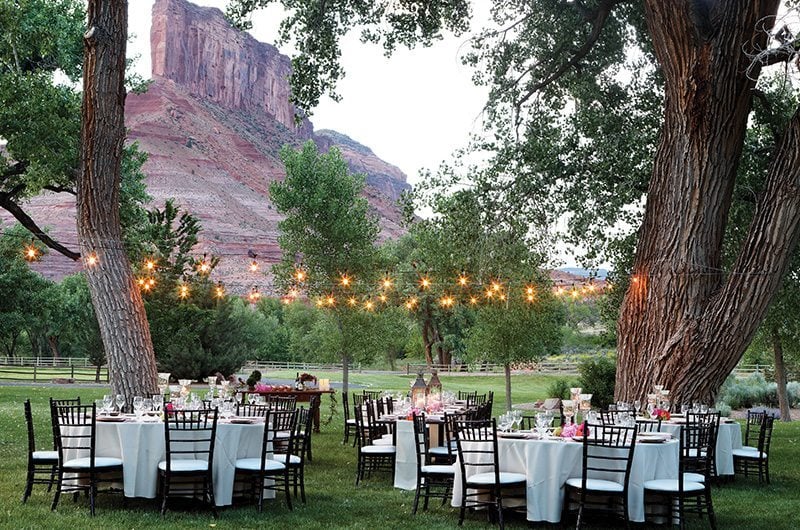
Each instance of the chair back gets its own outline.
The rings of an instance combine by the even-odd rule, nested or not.
[[[368,399],[362,394],[353,394],[352,396],[354,410],[355,409],[362,407],[364,403]]]
[[[28,455],[29,459],[31,458],[36,449],[33,420],[30,399],[26,399],[24,403],[24,411],[27,430],[28,448]]]
[[[275,395],[266,395],[266,402],[270,409],[274,411],[291,411],[296,409],[296,405],[297,397],[294,395],[283,396]]]
[[[172,460],[191,459],[208,461],[208,470],[212,470],[217,423],[217,409],[201,409],[199,410],[177,410],[169,412],[166,416],[165,423],[166,471],[168,475],[172,472]]]
[[[301,460],[304,460],[308,452],[310,446],[312,429],[312,423],[313,417],[310,412],[310,408],[300,407],[297,409],[297,415],[294,445],[294,454],[300,456]]]
[[[383,394],[383,391],[375,390],[376,391],[367,390],[363,390],[362,393],[362,397],[366,399],[372,400],[376,400],[381,398]]]
[[[50,404],[51,408],[55,406],[57,407],[64,406],[81,405],[81,399],[82,398],[78,397],[73,399],[60,399],[50,398]]]
[[[758,442],[764,418],[768,415],[765,410],[748,410],[745,427],[744,444],[746,446],[755,446]]]
[[[381,417],[385,414],[391,414],[393,411],[393,400],[389,397],[381,397],[374,400],[377,417]]]
[[[660,432],[662,422],[661,418],[654,420],[650,419],[636,418],[636,425],[638,432]]]
[[[423,465],[428,465],[430,458],[429,454],[430,446],[430,441],[426,418],[424,413],[413,415],[413,427],[414,437],[417,468],[417,473],[419,474]]]
[[[768,455],[770,447],[775,417],[771,414],[765,413],[759,433],[758,445],[757,446],[759,451],[764,455]]]
[[[345,425],[350,418],[350,405],[348,399],[349,399],[347,391],[342,393],[343,417]]]
[[[359,447],[364,447],[373,444],[374,441],[382,436],[382,428],[375,423],[376,408],[373,401],[367,400],[362,405],[355,408],[354,410],[356,422]]]
[[[466,401],[468,405],[475,403],[477,398],[477,391],[458,391],[457,395],[457,399],[462,401]]]
[[[617,425],[593,424],[584,422],[584,430],[582,460],[582,492],[588,491],[587,481],[591,478],[614,481],[622,484],[627,492],[637,432],[637,428]]]
[[[716,444],[715,435],[715,428],[713,422],[688,422],[681,428],[680,443],[679,472],[679,490],[683,491],[684,472],[689,471],[703,475],[706,484],[710,480],[714,465],[714,453],[713,448]]]
[[[237,402],[236,409],[236,415],[246,417],[259,417],[266,418],[270,408],[267,404],[250,404],[246,403],[238,404]]]
[[[89,405],[56,405],[51,408],[51,412],[57,449],[61,463],[77,458],[89,458],[91,468],[95,467],[96,408],[94,404]]]
[[[635,418],[636,414],[635,409],[631,408],[629,409],[624,409],[604,410],[600,412],[600,419],[603,424],[609,425],[613,425],[617,423],[623,414],[627,414],[631,418]]]
[[[496,423],[495,419],[483,420],[455,420],[454,422],[459,464],[461,469],[462,483],[466,490],[466,482],[469,476],[480,473],[495,473],[494,482],[499,485],[499,471]]]
[[[709,410],[708,412],[687,412],[687,425],[694,424],[707,425],[711,428],[709,433],[710,439],[709,457],[711,461],[712,471],[713,472],[715,464],[716,445],[718,436],[720,419],[720,412],[718,411]]]
[[[266,419],[265,424],[264,435],[262,439],[262,464],[261,469],[265,469],[265,462],[270,454],[281,455],[285,455],[296,454],[295,442],[298,425],[298,409],[291,410],[270,410]]]

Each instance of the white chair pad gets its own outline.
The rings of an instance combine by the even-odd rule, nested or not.
[[[291,433],[287,431],[279,431],[274,434],[274,437],[276,440],[287,439],[289,438]]]
[[[196,472],[207,471],[208,467],[208,462],[204,460],[188,459],[173,459],[171,462],[171,471],[176,472]],[[167,468],[167,461],[160,461],[157,468],[165,472]]]
[[[424,465],[420,468],[423,473],[438,474],[445,474],[454,475],[455,469],[454,465]]]
[[[691,458],[698,458],[698,456],[704,457],[707,456],[707,451],[703,450],[698,451],[698,449],[690,449],[687,451],[687,455]]]
[[[32,454],[32,460],[50,460],[57,461],[59,457],[57,451],[34,451]]]
[[[95,468],[107,467],[122,466],[123,464],[121,459],[110,457],[95,457]],[[83,468],[88,469],[91,465],[90,457],[84,457],[66,461],[64,464],[64,468]]]
[[[374,440],[372,445],[381,446],[389,446],[393,445],[393,440],[391,437],[389,438],[382,437],[382,438]]]
[[[589,478],[586,485],[587,491],[618,492],[624,492],[624,485],[617,482],[605,480]],[[566,485],[579,489],[583,488],[582,478],[571,478],[566,481]]]
[[[657,491],[675,493],[679,492],[679,481],[676,479],[658,479],[644,482],[643,486],[645,490]],[[698,482],[684,481],[684,492],[688,492],[703,491],[705,488],[704,484]]]
[[[396,453],[396,447],[392,445],[376,445],[372,445],[361,447],[360,451],[363,453],[372,454],[392,454]]]
[[[490,485],[495,484],[495,474],[491,472],[487,472],[485,473],[480,473],[470,476],[467,481],[468,485],[474,484],[475,485]],[[526,483],[526,475],[520,473],[506,472],[499,472],[499,478],[500,484],[506,485],[516,483]]]
[[[244,458],[242,459],[237,459],[235,463],[235,468],[248,471],[258,471],[262,470],[261,463],[261,458]],[[283,471],[286,467],[285,463],[268,458],[265,461],[263,471]]]
[[[354,425],[356,424],[355,419],[350,418],[352,419],[346,419],[346,424],[350,425]]]
[[[694,482],[705,483],[705,476],[701,474],[697,473],[690,472],[686,472],[683,476],[685,482]]]
[[[762,458],[767,458],[767,453],[760,452],[757,448],[747,447],[743,447],[741,448],[733,449],[732,453],[735,458],[757,459]]]
[[[301,459],[299,456],[292,454],[289,455],[285,454],[276,454],[278,455],[273,455],[272,459],[281,462],[285,464],[287,460],[287,456],[289,461],[289,465],[301,465]]]
[[[449,456],[450,454],[447,447],[441,446],[436,446],[438,447],[433,447],[429,449],[428,453],[432,455],[443,456]]]

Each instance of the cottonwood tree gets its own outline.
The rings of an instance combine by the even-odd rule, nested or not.
[[[81,108],[81,135],[77,184],[77,221],[80,251],[108,362],[112,391],[124,395],[129,399],[136,395],[151,395],[157,392],[157,371],[155,357],[143,301],[124,246],[120,223],[120,177],[125,136],[124,119],[127,22],[127,2],[116,0],[89,0],[87,8],[87,29],[84,36],[83,97]]]
[[[793,32],[781,25],[773,29],[781,2],[777,0],[643,0],[504,2],[492,2],[492,28],[480,33],[466,61],[475,66],[475,81],[491,86],[486,116],[489,133],[481,146],[497,154],[492,164],[519,186],[513,197],[541,214],[570,212],[570,230],[581,242],[602,249],[607,227],[618,227],[621,219],[639,227],[629,286],[624,297],[618,323],[617,398],[627,400],[642,398],[656,383],[671,388],[674,401],[711,400],[749,344],[781,282],[800,232],[800,164],[798,160],[800,113],[792,114],[771,161],[750,227],[729,269],[723,267],[722,244],[756,81],[763,66],[796,59],[798,44]],[[444,29],[465,30],[470,15],[467,1],[358,2],[321,3],[310,1],[282,1],[291,11],[281,27],[281,40],[293,40],[299,53],[293,60],[293,96],[301,109],[310,109],[341,77],[339,38],[352,29],[361,30],[363,40],[382,43],[389,52],[397,45],[430,44]],[[270,0],[234,0],[227,11],[233,20],[246,24],[248,13]],[[644,203],[641,217],[632,207]],[[504,189],[512,182],[498,178]]]
[[[286,168],[285,181],[273,183],[270,187],[271,200],[277,211],[286,216],[278,225],[279,232],[278,241],[283,257],[273,268],[277,285],[287,291],[292,288],[301,289],[314,300],[332,298],[333,302],[321,301],[330,311],[339,337],[335,342],[343,367],[343,392],[348,391],[349,365],[358,346],[361,324],[366,317],[357,313],[360,309],[346,306],[343,298],[350,287],[339,284],[340,277],[348,277],[354,282],[368,283],[375,273],[377,251],[375,245],[379,230],[376,218],[370,211],[368,201],[360,195],[364,185],[364,175],[351,173],[337,148],[332,148],[326,153],[319,153],[315,144],[309,140],[298,151],[289,146],[282,148],[281,156]],[[299,282],[295,274],[299,269],[306,276]]]

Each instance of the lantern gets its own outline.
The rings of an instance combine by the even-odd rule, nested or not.
[[[424,409],[426,405],[426,398],[428,390],[427,386],[424,380],[422,371],[420,371],[411,389],[411,401],[414,407],[421,409]]]
[[[431,378],[428,383],[427,386],[428,395],[432,401],[441,402],[442,385],[438,377],[438,374],[436,370],[433,370]]]

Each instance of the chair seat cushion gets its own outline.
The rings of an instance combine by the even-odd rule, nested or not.
[[[58,451],[34,451],[32,454],[32,459],[39,461],[58,461]]]
[[[433,447],[429,449],[428,453],[432,455],[441,456],[448,456],[451,454],[447,447],[441,446],[436,446],[438,447]]]
[[[445,474],[454,475],[455,469],[455,465],[424,465],[420,468],[423,473],[438,474]]]
[[[705,476],[701,474],[692,472],[686,472],[683,476],[685,482],[694,482],[705,483]]]
[[[646,490],[675,493],[679,492],[679,481],[676,479],[658,479],[644,482],[643,488]],[[705,487],[703,483],[690,481],[684,481],[684,492],[704,491]]]
[[[285,464],[288,456],[289,465],[301,465],[301,459],[298,455],[292,454],[278,454],[272,456],[271,459],[281,462]]]
[[[753,459],[766,458],[768,454],[758,451],[757,448],[745,446],[745,447],[734,449],[732,451],[734,458],[740,458]]]
[[[354,419],[350,418],[352,419],[347,419],[346,422],[347,425],[355,425],[356,423],[355,419]]]
[[[475,485],[490,485],[495,483],[495,474],[491,472],[480,473],[470,476],[467,480],[468,485],[474,484]],[[526,480],[526,475],[520,473],[506,472],[499,472],[499,478],[500,484],[506,485],[510,484],[519,483],[525,484]]]
[[[204,460],[188,459],[173,459],[171,462],[171,471],[176,472],[193,472],[208,471],[208,462]],[[158,470],[166,471],[167,461],[160,461],[158,464]]]
[[[372,445],[380,445],[384,446],[389,445],[393,445],[393,439],[390,434],[389,436],[388,434],[388,439],[386,434],[380,438],[373,441]]]
[[[123,466],[122,460],[118,458],[108,457],[95,457],[95,468]],[[91,464],[89,456],[66,461],[63,467],[68,468],[77,468],[86,469],[90,468]]]
[[[586,487],[588,491],[617,492],[624,492],[624,485],[617,482],[605,480],[589,478],[587,481]],[[582,478],[571,478],[566,481],[566,485],[580,490],[583,487]]]
[[[396,447],[392,445],[369,445],[360,448],[361,452],[369,454],[394,454],[396,451]]]
[[[244,458],[242,459],[237,459],[235,463],[235,468],[247,471],[258,471],[262,470],[261,463],[261,458]],[[287,467],[284,463],[273,459],[265,459],[263,471],[282,471]]]
[[[288,431],[279,431],[274,433],[274,438],[278,440],[284,439],[288,439],[289,438],[291,433]]]

